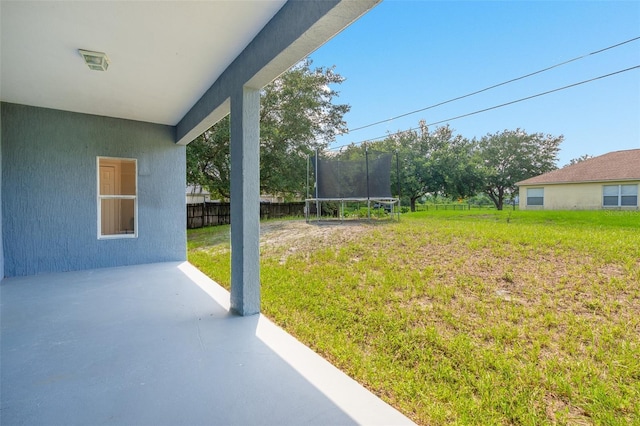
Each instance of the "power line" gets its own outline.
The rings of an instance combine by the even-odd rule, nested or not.
[[[602,49],[579,56],[551,66],[507,81],[487,87],[483,89],[464,95],[457,97],[432,105],[393,117],[355,128],[348,131],[347,134],[400,118],[437,107],[481,93],[504,85],[530,77],[550,70],[587,57],[598,54],[603,52],[623,45],[640,39],[640,36],[639,36]]]
[[[496,109],[535,98],[574,87],[608,77],[630,71],[636,69],[640,69],[640,64],[632,67],[596,77],[558,88],[550,90],[526,97],[498,105],[486,108],[450,118],[426,124],[426,126],[431,126],[448,122]],[[371,138],[357,142],[343,145],[329,149],[332,150],[336,150],[352,144],[357,145],[370,141],[374,141],[387,138],[389,134],[387,135]],[[398,133],[412,131],[418,128],[410,128],[403,131],[395,132]]]
[[[435,125],[440,124],[446,121],[451,121],[480,113],[510,105],[527,100],[563,90],[573,87],[591,82],[635,69],[640,68],[640,65],[629,68],[583,81],[555,89],[540,93],[513,101],[470,113],[454,117],[450,119],[436,122],[427,125]]]

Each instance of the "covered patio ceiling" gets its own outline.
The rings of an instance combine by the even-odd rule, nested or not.
[[[381,0],[326,0],[313,2],[277,0],[211,1],[45,1],[1,0],[0,5],[0,100],[5,102],[176,126],[176,143],[188,143],[229,112],[230,90],[241,85],[260,89],[365,13]],[[105,52],[111,61],[107,71],[91,71],[83,61],[78,49]]]
[[[52,1],[2,1],[0,5],[1,23],[1,99],[6,102],[170,125],[175,126],[203,94],[281,8],[286,0],[252,1]],[[107,72],[91,71],[83,61],[78,48],[106,53],[111,61]]]

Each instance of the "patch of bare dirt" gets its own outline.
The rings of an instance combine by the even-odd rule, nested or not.
[[[260,244],[261,248],[267,248],[274,251],[286,250],[285,257],[287,253],[306,253],[326,247],[339,245],[356,240],[362,234],[371,231],[372,227],[377,226],[375,222],[356,221],[330,222],[307,222],[303,220],[287,220],[262,223]]]
[[[570,424],[580,426],[594,425],[592,420],[585,411],[553,395],[547,395],[544,399],[546,415],[553,424]]]

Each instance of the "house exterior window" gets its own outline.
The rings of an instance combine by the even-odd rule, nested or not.
[[[98,239],[129,238],[137,238],[137,160],[133,159],[102,157],[97,157],[97,189]]]
[[[603,186],[603,207],[634,207],[638,206],[638,185],[607,185]]]
[[[527,188],[527,206],[544,206],[544,188]]]

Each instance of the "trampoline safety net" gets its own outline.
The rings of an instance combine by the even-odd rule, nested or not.
[[[387,153],[368,151],[368,155],[358,159],[347,160],[317,157],[311,158],[317,182],[317,188],[316,198],[321,199],[378,198],[391,198],[391,171],[392,153]]]

